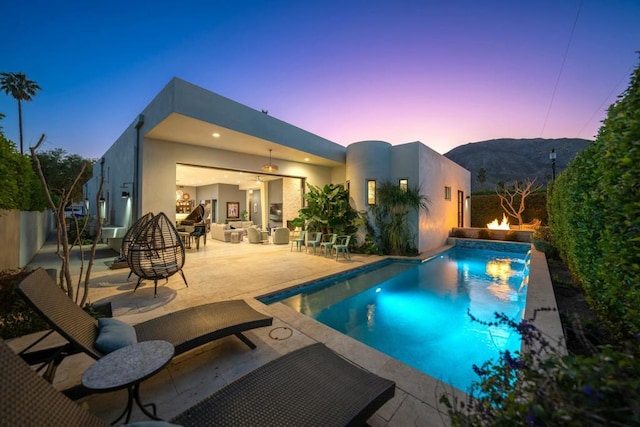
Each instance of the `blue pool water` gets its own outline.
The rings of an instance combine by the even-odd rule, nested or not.
[[[495,312],[501,312],[512,318],[521,319],[524,314],[528,273],[525,267],[527,255],[523,253],[503,252],[455,247],[424,263],[391,262],[374,269],[362,271],[354,275],[324,281],[297,290],[295,294],[289,293],[263,299],[266,303],[278,301],[423,372],[464,391],[477,377],[471,368],[497,356],[501,350],[520,351],[520,336],[506,327],[495,326],[489,327],[470,320],[467,311],[481,320],[493,320]]]

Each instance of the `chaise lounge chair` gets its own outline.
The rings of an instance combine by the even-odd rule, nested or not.
[[[174,418],[171,422],[186,426],[247,426],[254,425],[289,426],[339,426],[364,424],[383,404],[394,396],[395,383],[366,371],[342,358],[322,344],[313,344],[274,360],[253,371],[219,390],[191,408]],[[0,338],[0,411],[2,425],[29,426],[96,426],[107,427],[107,423],[69,399],[33,371]]]
[[[273,318],[260,313],[252,308],[244,300],[228,300],[191,307],[167,314],[133,325],[138,341],[161,340],[167,341],[174,345],[176,354],[180,354],[217,339],[234,335],[251,348],[256,346],[242,333],[249,330],[272,325]],[[27,302],[52,328],[70,342],[64,352],[68,354],[83,352],[97,360],[105,355],[95,345],[98,334],[98,322],[70,299],[56,284],[44,269],[38,269],[28,276],[15,289]],[[53,366],[51,376],[56,372]]]

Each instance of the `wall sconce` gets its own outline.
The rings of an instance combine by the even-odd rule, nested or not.
[[[124,190],[128,190],[128,187],[130,184],[133,190],[133,182],[125,182],[119,187]],[[128,191],[122,191],[122,198],[129,198],[130,196],[130,192]],[[126,193],[126,197],[125,195]]]
[[[466,199],[469,200],[470,198],[470,196],[466,196]]]

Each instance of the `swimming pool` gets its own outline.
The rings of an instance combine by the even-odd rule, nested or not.
[[[399,261],[387,261],[373,267],[313,283],[294,290],[261,298],[266,304],[280,302],[423,372],[464,391],[477,378],[472,369],[473,364],[480,365],[505,350],[514,351],[520,350],[520,336],[506,327],[494,326],[489,327],[470,320],[467,312],[482,320],[493,320],[494,312],[501,312],[512,318],[522,318],[524,314],[528,276],[527,260],[528,254],[516,252],[504,252],[454,247],[421,264]]]

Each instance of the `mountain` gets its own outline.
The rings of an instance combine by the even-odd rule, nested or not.
[[[574,138],[548,139],[515,139],[503,138],[471,143],[459,146],[443,155],[467,169],[471,172],[472,192],[494,189],[499,182],[510,183],[516,180],[532,179],[538,177],[536,182],[545,185],[552,179],[552,162],[550,158],[550,151],[555,148],[556,158],[555,169],[556,175],[566,168],[569,161],[579,152],[588,146],[592,141]],[[483,167],[486,172],[486,181],[481,184],[478,180],[478,171]]]

